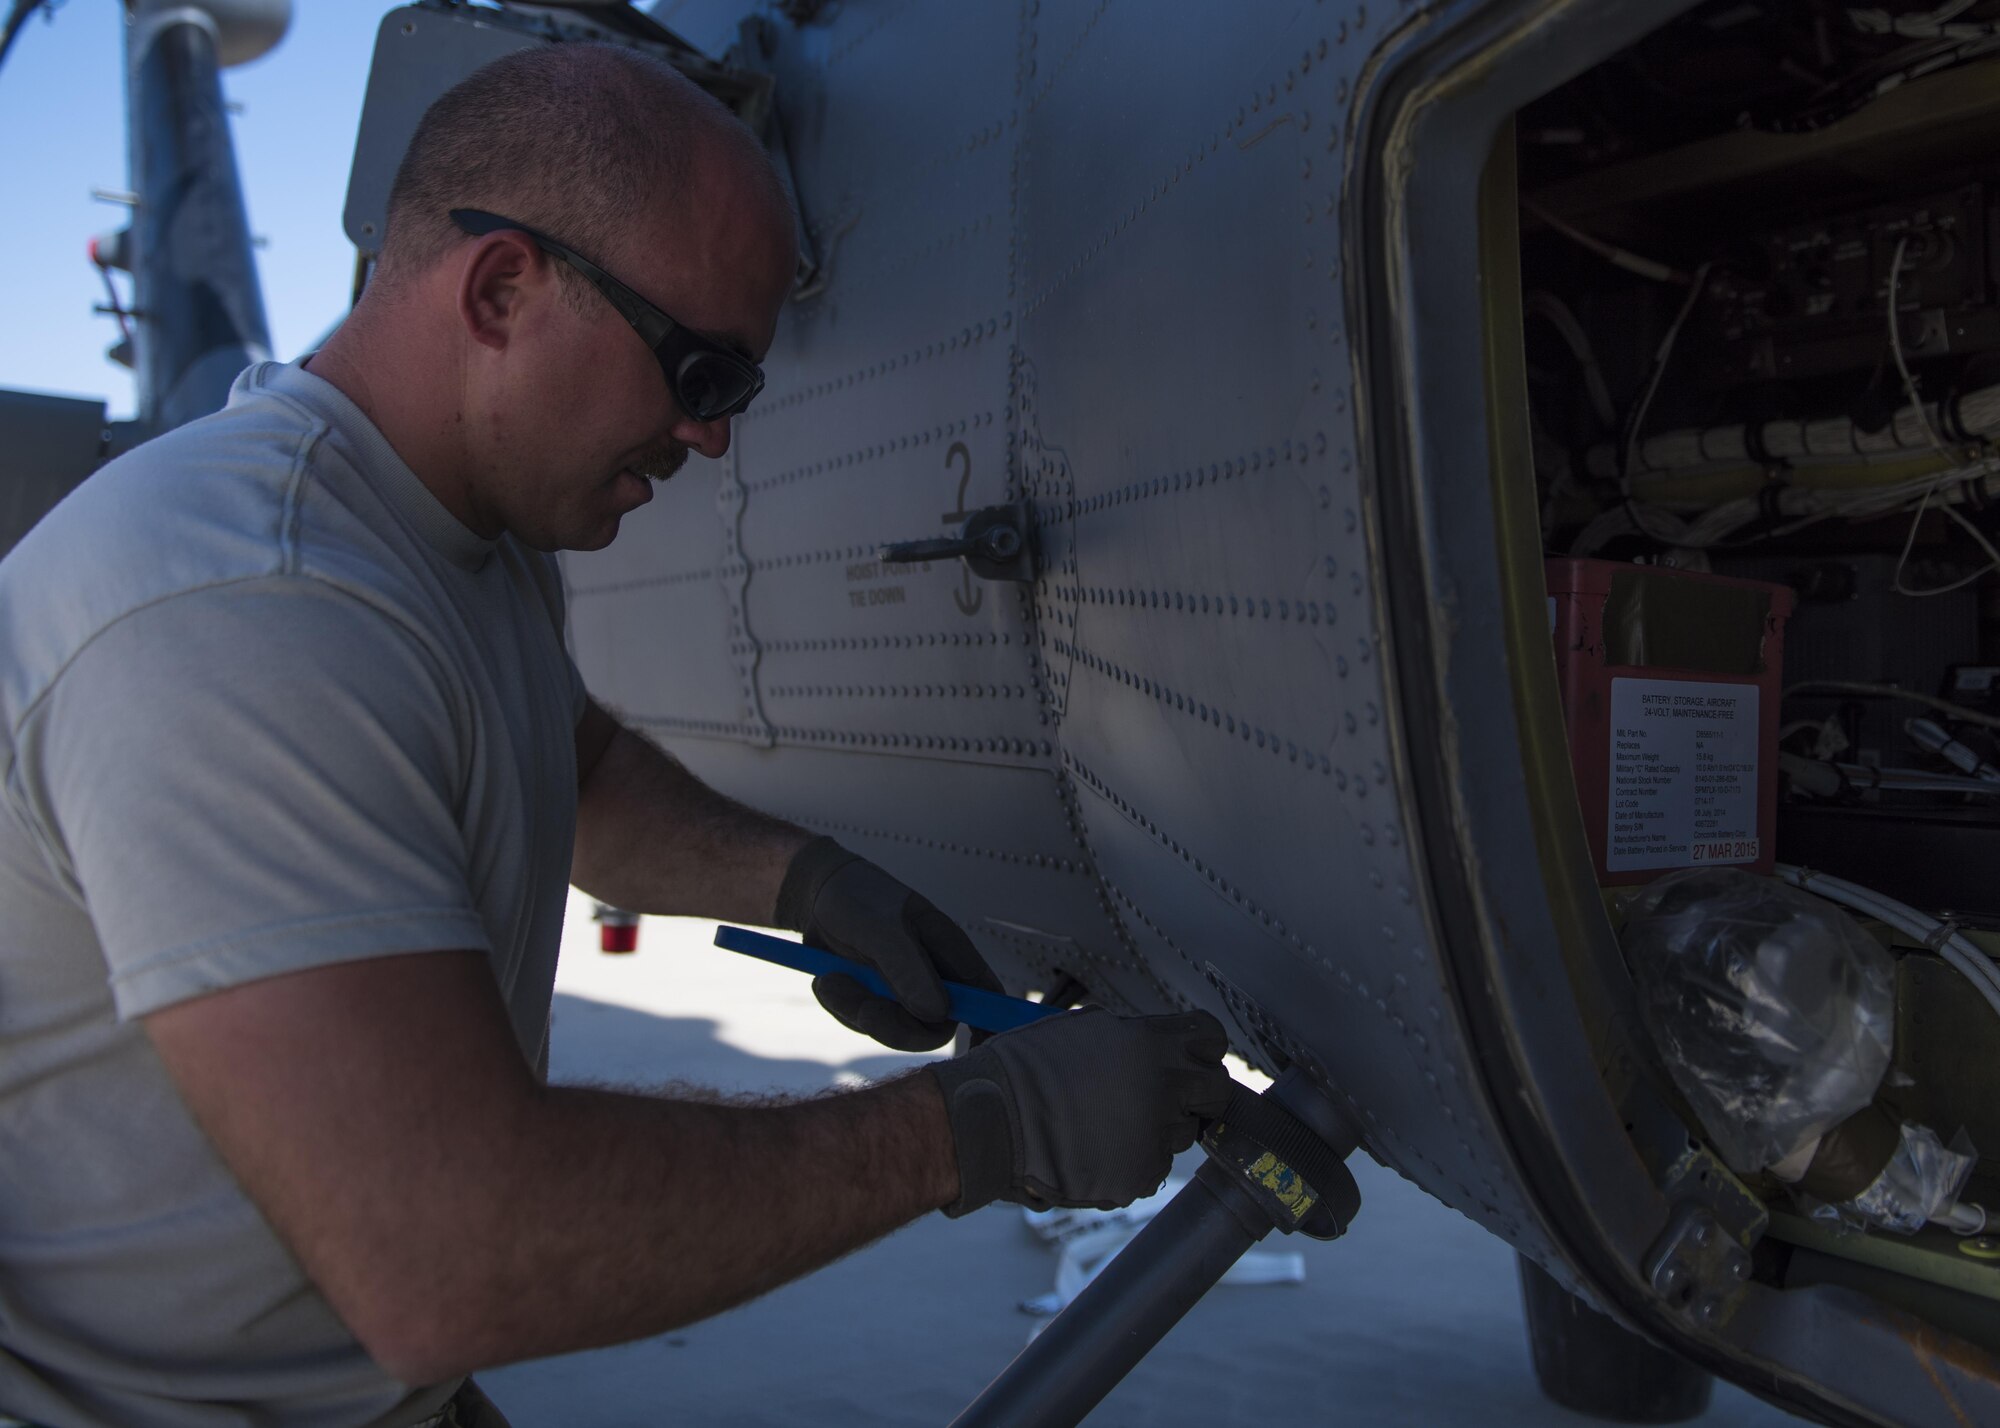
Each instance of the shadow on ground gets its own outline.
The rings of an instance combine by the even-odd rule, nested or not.
[[[727,1425],[731,1428],[931,1428],[948,1423],[1021,1348],[1033,1323],[1017,1306],[1052,1286],[1054,1257],[1010,1207],[995,1207],[953,1222],[934,1214],[868,1249],[731,1313],[639,1343],[514,1366],[479,1376],[517,1428],[652,1428],[656,1425]],[[1503,1243],[1360,1155],[1354,1160],[1364,1204],[1352,1234],[1335,1244],[1306,1244],[1307,1282],[1293,1286],[1216,1288],[1088,1420],[1091,1428],[1328,1423],[1348,1428],[1472,1425],[1501,1428],[1592,1423],[1545,1402],[1534,1383],[1522,1330],[1513,1254]],[[571,996],[558,996],[552,1046],[555,1078],[645,1085],[677,1080],[731,1090],[805,1093],[827,1088],[841,1072],[877,1076],[923,1060],[887,1053],[832,1067],[818,1060],[757,1057],[723,1043],[708,1018],[656,1016]],[[1722,1386],[1702,1424],[1779,1428],[1795,1419]]]
[[[773,1058],[748,1053],[719,1038],[720,1023],[705,1017],[658,1016],[576,995],[557,994],[552,1007],[551,1079],[647,1087],[679,1082],[742,1093],[810,1094],[856,1078],[879,1079],[931,1059],[888,1051],[831,1065],[822,1060]]]

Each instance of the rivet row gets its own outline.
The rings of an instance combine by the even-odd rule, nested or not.
[[[993,425],[995,418],[990,411],[951,421],[763,478],[744,483],[744,490],[755,492],[785,486],[827,473],[852,468],[903,451],[951,439]]]
[[[1268,931],[1288,942],[1307,959],[1319,960],[1315,949],[1231,882],[1168,834],[1112,789],[1069,751],[1063,751],[1063,766],[1087,787],[1183,861],[1226,899]]]
[[[1345,770],[1336,770],[1329,755],[1299,746],[1295,740],[1286,740],[1228,712],[1171,689],[1157,681],[1131,671],[1087,649],[1056,639],[1049,641],[1057,652],[1132,690],[1248,744],[1333,779],[1343,793],[1351,785]],[[1365,796],[1365,783],[1358,774],[1351,782],[1357,793]]]
[[[1027,109],[1030,114],[1052,90],[1081,49],[1091,33],[1109,8],[1110,0],[1100,0],[1095,8],[1072,42],[1069,48],[1053,68],[1045,81],[1028,102]]]
[[[1129,227],[1227,140],[1233,140],[1265,107],[1277,104],[1278,84],[1270,81],[1252,92],[1247,106],[1239,106],[1234,116],[1201,140],[1152,185],[1144,198],[1136,202],[1024,307],[1024,319],[1038,310],[1096,259]],[[1247,141],[1238,141],[1243,148],[1250,148],[1278,120],[1259,123],[1259,134]],[[1047,87],[1030,104],[1039,102],[1069,59],[1067,55]],[[1295,82],[1294,73],[1288,73],[1285,80],[1288,90]]]
[[[1037,524],[1056,525],[1134,502],[1225,483],[1255,473],[1294,463],[1306,463],[1326,453],[1330,445],[1324,431],[1309,439],[1287,439],[1282,443],[1254,449],[1235,457],[1141,479],[1106,492],[1036,504]],[[1029,495],[1041,494],[1044,480],[1061,482],[1066,488],[1074,485],[1064,463],[1045,456],[1026,472]]]
[[[1050,740],[1003,737],[980,738],[866,731],[826,730],[772,724],[767,727],[743,722],[696,720],[664,715],[631,716],[635,724],[683,734],[757,741],[769,737],[785,742],[839,747],[1045,759],[1054,758],[1055,748]]]
[[[1017,685],[861,685],[839,686],[809,685],[778,685],[765,691],[773,698],[832,699],[911,700],[925,698],[977,699],[986,698],[1021,698],[1027,695],[1027,688]]]
[[[918,246],[887,257],[865,269],[851,282],[843,281],[840,291],[841,298],[849,301],[888,281],[900,278],[929,260],[943,255],[960,244],[992,231],[998,220],[997,212],[988,212],[977,219],[945,234],[932,238]]]
[[[1160,998],[1187,1009],[1192,1005],[1172,990],[1142,955],[1114,900],[1117,889],[1102,872],[1102,863],[1091,846],[1074,779],[1059,770],[1055,786],[1069,826],[1094,874],[1095,889],[1100,910],[1136,972],[1147,980]]]
[[[714,580],[725,573],[726,566],[709,566],[698,569],[680,571],[667,574],[616,581],[595,585],[571,587],[567,592],[567,599],[572,603],[579,599]]]
[[[1082,861],[1042,854],[1017,853],[812,817],[795,817],[791,820],[820,832],[891,842],[938,852],[985,859],[1013,866],[1060,872],[1066,874],[1088,876],[1091,871]]]
[[[759,646],[765,654],[781,654],[912,649],[917,648],[1006,646],[1012,643],[1011,633],[974,631],[907,635],[849,636],[814,639],[771,640]]]
[[[740,428],[833,393],[850,389],[859,384],[908,367],[917,362],[944,356],[993,337],[1001,330],[1011,327],[1011,313],[971,323],[946,337],[820,383],[790,391],[746,410],[734,419]]]
[[[1286,621],[1316,625],[1337,622],[1337,607],[1331,602],[1173,591],[1137,588],[1060,586],[1052,587],[1053,597],[1089,605],[1157,610],[1207,616]]]

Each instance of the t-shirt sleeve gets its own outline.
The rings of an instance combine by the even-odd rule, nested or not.
[[[85,902],[105,956],[118,1015],[127,1020],[189,998],[264,977],[391,953],[489,947],[470,892],[460,818],[466,757],[451,685],[427,649],[392,619],[349,595],[311,581],[289,578],[185,594],[129,616],[97,637],[60,675],[37,711],[22,751],[44,836]]]

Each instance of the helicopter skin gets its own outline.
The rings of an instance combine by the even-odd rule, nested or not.
[[[808,264],[726,458],[690,464],[599,553],[565,556],[573,651],[593,691],[718,788],[871,856],[957,917],[1014,992],[1038,989],[1138,1013],[1200,1006],[1225,1019],[1237,1050],[1266,1070],[1300,1067],[1362,1128],[1366,1150],[1628,1325],[1717,1374],[1828,1423],[2000,1422],[2000,1361],[1916,1314],[1837,1286],[1780,1288],[1746,1267],[1766,1228],[1763,1207],[1684,1130],[1646,1047],[1590,862],[1557,701],[1526,448],[1510,119],[1522,106],[1689,8],[1678,0],[1277,0],[1160,12],[1107,0],[682,2],[653,14],[732,73],[769,75],[777,140],[806,226]],[[405,125],[466,69],[615,7],[476,9],[439,0],[385,18],[349,196],[348,231],[367,250]],[[246,238],[216,259],[246,351],[263,338]],[[968,526],[1012,529],[1021,547],[884,560],[885,545],[953,537]],[[170,425],[198,407],[142,356],[141,410]],[[380,89],[400,119],[371,132]]]
[[[770,381],[719,463],[692,463],[601,552],[566,558],[574,651],[593,689],[715,785],[874,857],[957,916],[1014,991],[1072,984],[1118,1010],[1210,1009],[1261,1066],[1301,1065],[1353,1111],[1371,1153],[1653,1339],[1790,1408],[1839,1422],[2000,1422],[2000,1365],[1916,1318],[1836,1288],[1774,1290],[1713,1263],[1668,1270],[1697,1220],[1754,1242],[1762,1210],[1686,1133],[1658,1090],[1591,870],[1558,714],[1532,506],[1506,494],[1519,366],[1518,284],[1491,283],[1517,241],[1505,129],[1515,109],[1687,8],[1673,3],[1284,3],[1157,10],[1100,0],[802,6],[805,23],[694,0],[655,12],[698,47],[774,74],[782,135],[818,270],[789,307],[766,365]],[[884,544],[953,535],[978,511],[1017,512],[1034,557],[985,579],[968,560],[885,564]]]

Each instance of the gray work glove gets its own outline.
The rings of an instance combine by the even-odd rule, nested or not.
[[[817,838],[795,854],[778,896],[777,923],[803,933],[806,942],[876,969],[896,995],[894,1001],[873,994],[852,978],[835,975],[817,977],[811,986],[822,1007],[843,1024],[894,1049],[913,1052],[937,1049],[955,1032],[943,979],[1000,992],[1002,986],[961,928],[934,905],[883,870],[827,838]]]
[[[957,1058],[931,1066],[943,1090],[961,1181],[961,1197],[944,1212],[955,1218],[999,1198],[1039,1209],[1060,1205],[1114,1210],[1158,1188],[1177,1153],[1194,1143],[1201,1121],[1221,1117],[1233,1083],[1220,1064],[1228,1043],[1222,1024],[1206,1012],[1130,1018],[1093,1008],[1056,1015],[995,1037]]]

